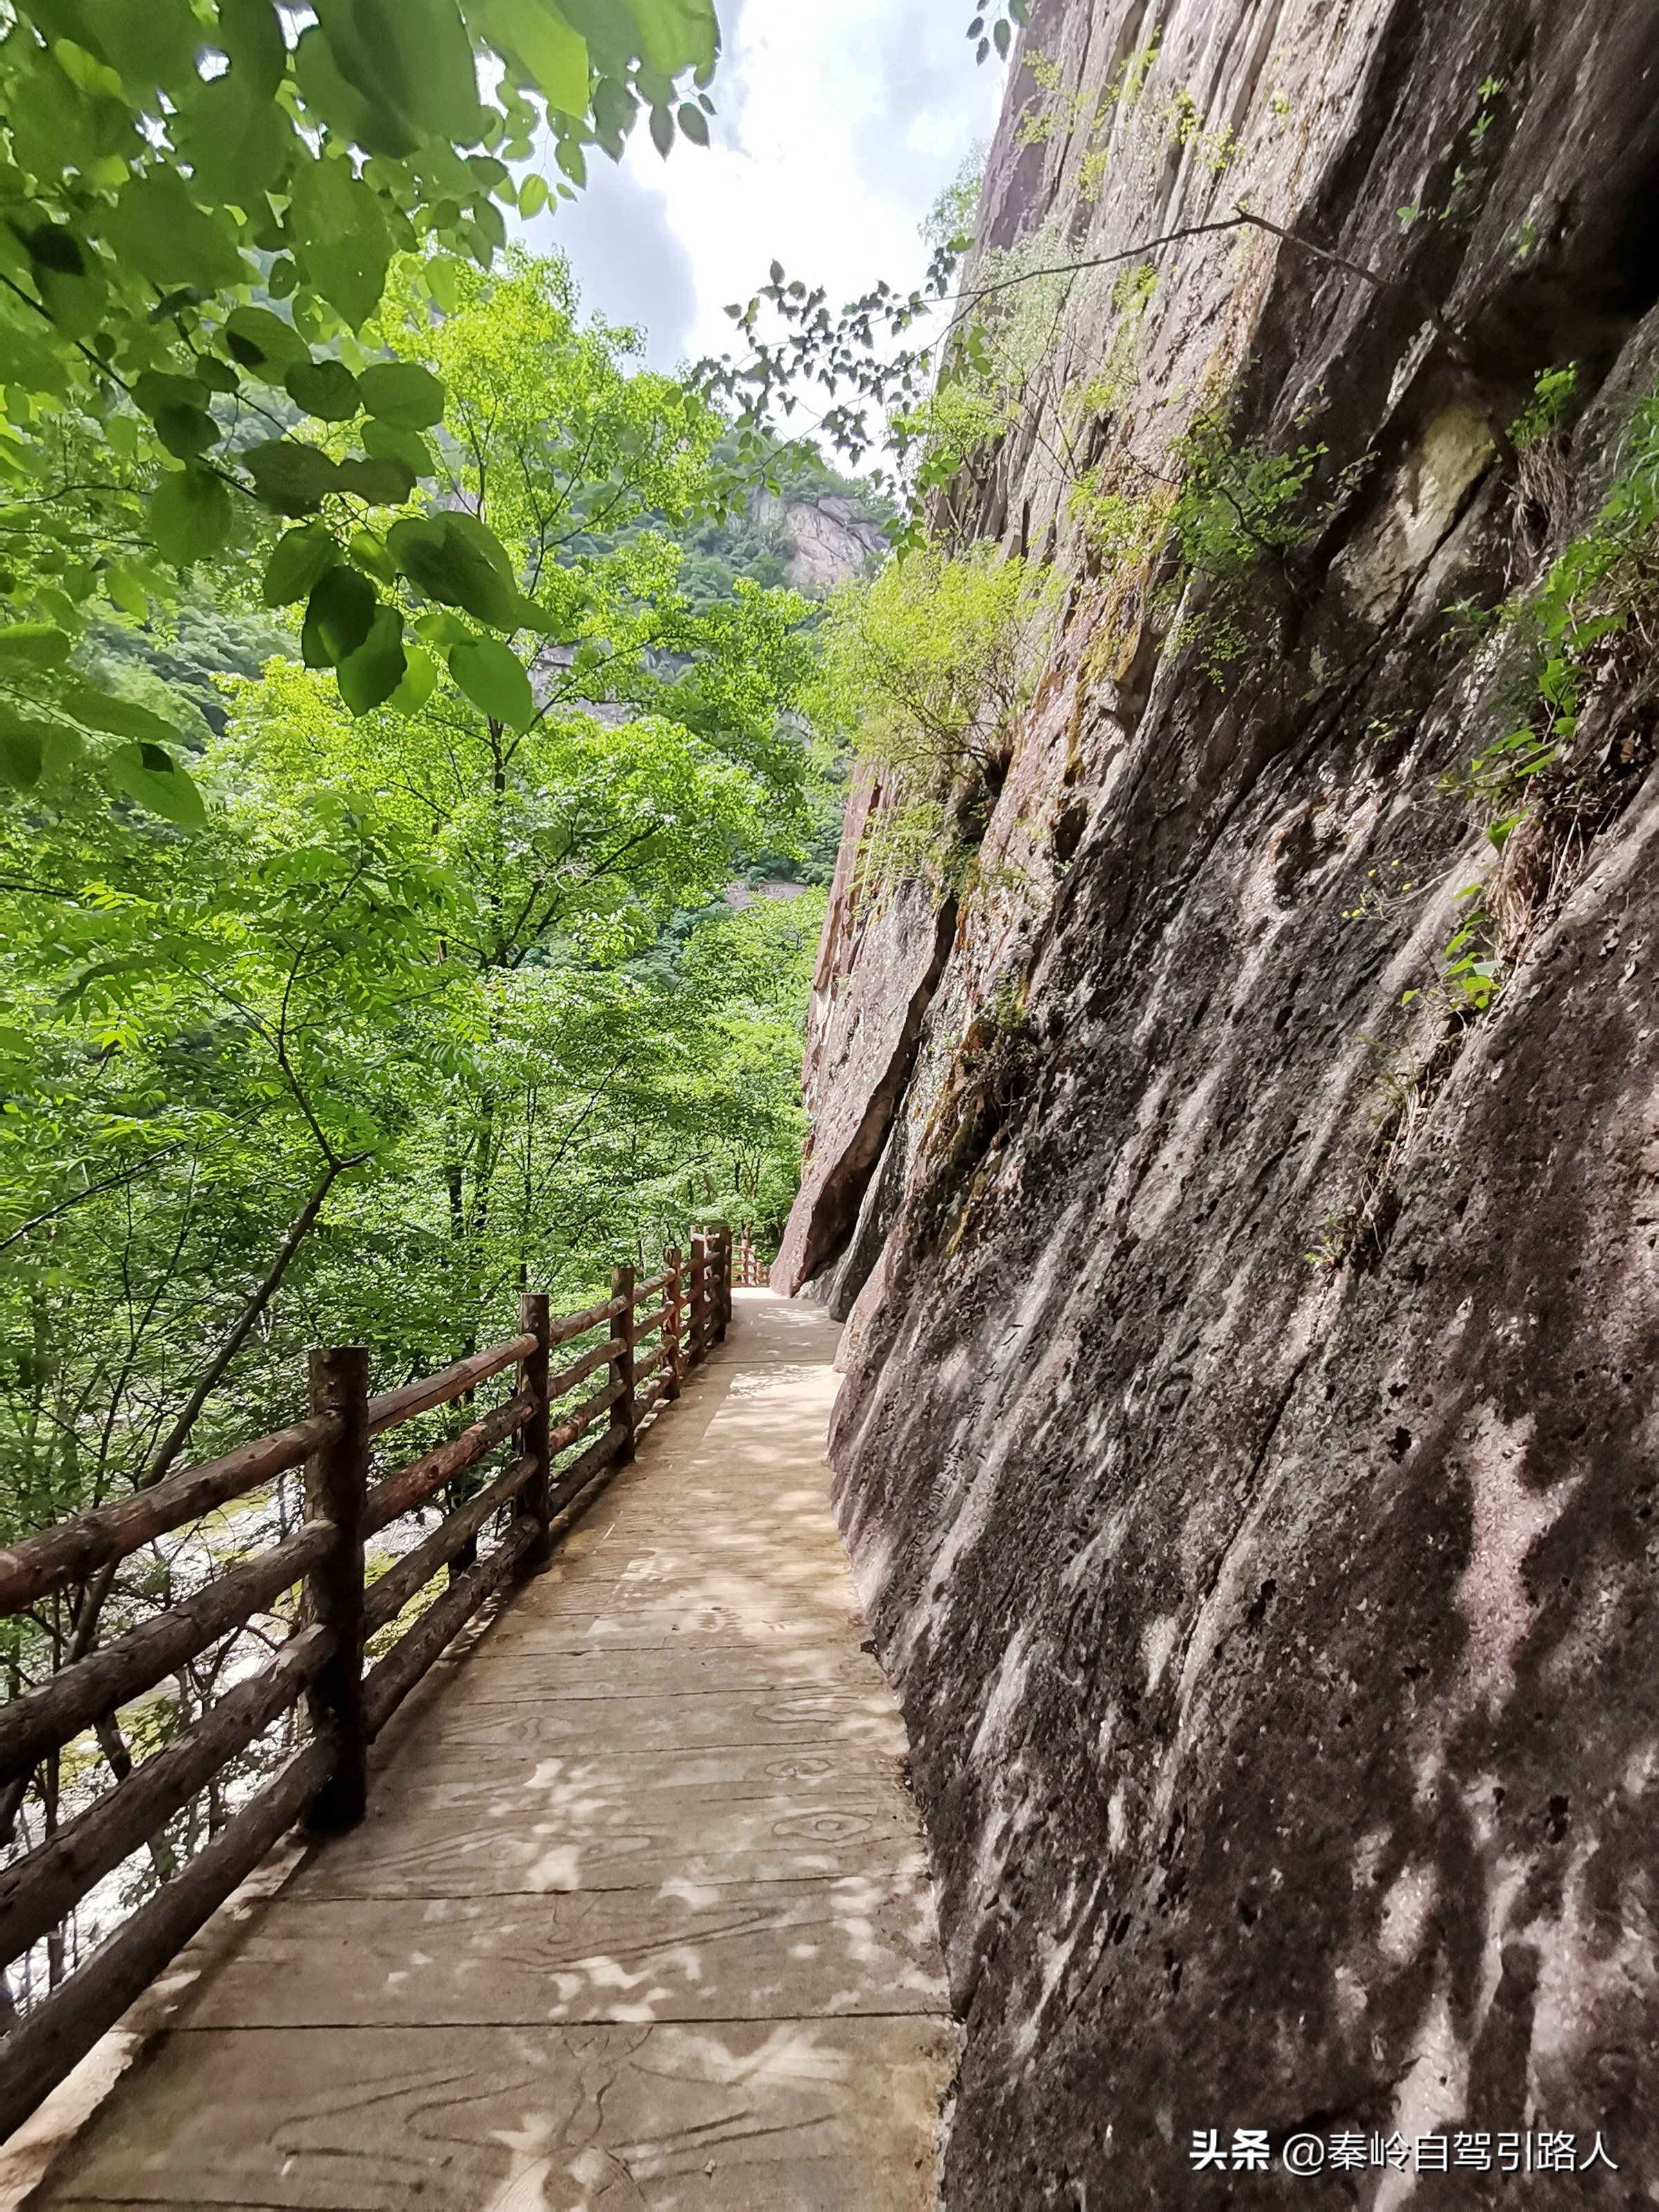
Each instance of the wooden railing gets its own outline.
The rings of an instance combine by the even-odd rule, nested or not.
[[[732,1234],[692,1237],[688,1261],[674,1249],[649,1281],[619,1268],[607,1302],[555,1320],[544,1294],[523,1297],[517,1335],[426,1379],[371,1397],[365,1349],[349,1346],[312,1353],[309,1416],[289,1428],[0,1551],[0,1615],[16,1615],[302,1466],[307,1518],[297,1532],[0,1707],[0,1789],[16,1786],[64,1747],[301,1588],[299,1615],[269,1663],[221,1695],[185,1729],[0,1875],[0,1969],[57,1930],[90,1890],[155,1835],[280,1718],[305,1700],[310,1731],[287,1764],[202,1849],[0,2041],[0,2139],[15,2129],[106,2032],[297,1820],[323,1832],[349,1828],[364,1814],[368,1746],[448,1644],[511,1576],[545,1565],[558,1536],[611,1468],[632,1458],[636,1435],[725,1330],[731,1316]],[[371,1483],[371,1444],[418,1416],[460,1400],[512,1368],[513,1395],[454,1435]],[[371,1582],[365,1575],[365,1545],[501,1447],[511,1454],[501,1472]],[[364,1649],[447,1568],[448,1585],[367,1669]],[[493,1521],[501,1533],[481,1556],[476,1540]],[[560,1403],[601,1376],[598,1386],[554,1418]]]
[[[761,1260],[749,1235],[745,1232],[736,1246],[733,1262],[733,1281],[743,1287],[767,1287],[769,1284],[769,1264]]]

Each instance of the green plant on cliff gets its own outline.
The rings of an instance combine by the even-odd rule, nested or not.
[[[1520,878],[1536,878],[1547,848],[1583,845],[1585,830],[1603,812],[1617,786],[1648,758],[1646,736],[1611,713],[1624,678],[1659,628],[1659,398],[1656,392],[1636,410],[1626,432],[1621,465],[1590,526],[1561,550],[1535,589],[1507,603],[1499,615],[1499,650],[1520,658],[1526,697],[1522,720],[1477,752],[1454,783],[1470,800],[1502,858],[1494,891],[1495,911],[1511,940],[1522,932]],[[1516,424],[1523,459],[1549,434],[1572,392],[1577,372],[1570,366],[1540,376],[1534,401]],[[1536,911],[1538,886],[1534,880],[1526,903]]]
[[[917,781],[952,780],[965,768],[984,769],[1005,749],[1009,720],[1030,690],[1053,586],[1018,558],[1005,558],[996,546],[985,544],[956,557],[933,548],[909,549],[893,556],[870,583],[844,586],[831,602],[823,635],[823,666],[807,698],[819,728],[848,732],[861,754]]]
[[[1315,501],[1310,495],[1326,446],[1304,444],[1283,453],[1261,438],[1237,441],[1231,434],[1224,408],[1201,412],[1179,442],[1172,457],[1181,472],[1170,520],[1180,549],[1180,568],[1164,592],[1171,607],[1185,595],[1188,608],[1171,634],[1171,644],[1194,644],[1206,671],[1217,678],[1258,644],[1271,605],[1270,571],[1283,568],[1286,557],[1316,538],[1328,501]]]
[[[988,252],[981,264],[1006,283],[953,330],[942,351],[938,377],[924,398],[893,410],[890,423],[895,450],[902,466],[913,454],[920,457],[913,472],[913,489],[918,498],[965,471],[970,477],[984,471],[999,442],[1017,422],[1037,419],[1061,394],[1055,343],[1069,293],[1066,277],[1035,275],[1055,252],[1054,240],[1044,231],[1005,252]]]
[[[1465,799],[1498,857],[1491,875],[1456,895],[1468,904],[1445,948],[1431,990],[1466,1015],[1484,1013],[1501,994],[1506,970],[1540,923],[1558,909],[1586,864],[1595,836],[1621,810],[1652,757],[1647,724],[1622,706],[1659,625],[1659,392],[1636,409],[1626,433],[1621,464],[1589,528],[1565,546],[1533,590],[1512,597],[1477,627],[1462,619],[1472,648],[1492,653],[1498,692],[1519,702],[1516,720],[1441,784],[1443,793]],[[1577,384],[1575,363],[1540,373],[1532,401],[1511,427],[1525,495],[1529,470],[1547,466],[1565,498],[1565,463],[1556,432]]]
[[[1238,149],[1239,140],[1232,129],[1213,127],[1191,88],[1182,84],[1155,100],[1144,98],[1162,52],[1162,29],[1156,25],[1102,89],[1067,86],[1062,69],[1049,55],[1034,49],[1025,56],[1025,65],[1042,95],[1023,111],[1017,129],[1017,143],[1023,147],[1046,143],[1061,137],[1081,139],[1084,149],[1078,173],[1078,191],[1085,204],[1097,201],[1109,166],[1114,131],[1123,125],[1134,133],[1131,143],[1143,153],[1195,148],[1197,160],[1214,175],[1224,172]]]
[[[923,872],[942,881],[957,878],[982,835],[988,804],[1006,768],[1013,717],[1030,696],[1048,636],[1056,587],[1053,578],[988,544],[955,556],[931,545],[901,550],[870,582],[844,586],[831,602],[823,632],[822,671],[805,702],[817,729],[843,738],[884,772],[892,801],[884,810],[876,858],[887,873]]]
[[[1158,283],[1158,271],[1150,262],[1131,265],[1119,275],[1112,285],[1111,301],[1114,316],[1112,333],[1099,367],[1093,374],[1068,394],[1068,413],[1079,419],[1108,417],[1119,412],[1136,385],[1140,337],[1146,315]]]
[[[1402,228],[1408,229],[1419,222],[1453,224],[1466,219],[1478,208],[1491,165],[1492,153],[1488,142],[1497,118],[1497,103],[1506,88],[1504,81],[1487,74],[1476,88],[1473,118],[1457,155],[1443,202],[1437,207],[1418,200],[1401,206],[1395,212]],[[1522,258],[1535,241],[1535,226],[1531,226],[1533,237],[1520,247]],[[1522,225],[1523,235],[1530,226]]]
[[[1556,430],[1577,388],[1578,364],[1570,361],[1561,367],[1545,369],[1536,378],[1533,399],[1510,426],[1510,436],[1518,455],[1524,453]]]

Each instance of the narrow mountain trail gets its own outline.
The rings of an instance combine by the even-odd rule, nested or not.
[[[900,1775],[905,1735],[866,1634],[828,1505],[823,1440],[836,1386],[834,1323],[765,1291],[738,1291],[733,1328],[539,1577],[438,1668],[378,1747],[368,1817],[354,1833],[312,1845],[269,1896],[234,1906],[191,1955],[162,2027],[28,2200],[59,2211],[106,2205],[562,2212],[598,2206],[752,2212],[899,2212],[933,2204],[939,2102],[956,2065],[922,1834]]]

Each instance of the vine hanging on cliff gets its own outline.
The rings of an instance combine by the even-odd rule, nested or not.
[[[960,331],[970,346],[969,317],[981,303],[1021,283],[1135,264],[1166,246],[1251,228],[1373,287],[1413,299],[1460,370],[1471,368],[1465,340],[1416,278],[1391,276],[1251,210],[1241,202],[1230,216],[1173,228],[1114,252],[1032,267],[952,291],[951,285],[974,242],[959,232],[936,246],[921,286],[902,294],[884,281],[832,315],[825,290],[788,277],[781,262],[772,262],[768,280],[744,305],[732,304],[725,310],[750,348],[746,358],[706,359],[697,371],[706,391],[734,410],[740,438],[757,442],[803,404],[803,389],[817,386],[830,401],[817,419],[820,434],[855,467],[886,438],[902,467],[912,440],[902,416],[927,391],[942,362],[941,341],[919,345],[899,343],[942,305],[956,310],[943,343]],[[877,431],[870,423],[872,407],[901,419]],[[775,337],[763,333],[762,318],[769,308],[781,327]],[[1492,425],[1501,452],[1513,453],[1502,425]]]

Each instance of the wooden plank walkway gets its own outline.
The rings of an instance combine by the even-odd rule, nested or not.
[[[365,1825],[309,1852],[227,1945],[222,1927],[161,2032],[54,2165],[30,2205],[313,2208],[314,2212],[919,2212],[933,2203],[934,2128],[958,2048],[946,2008],[921,1833],[900,1777],[904,1732],[865,1636],[828,1504],[823,1449],[836,1331],[817,1310],[738,1291],[733,1328],[541,1577],[440,1666],[382,1741]]]

